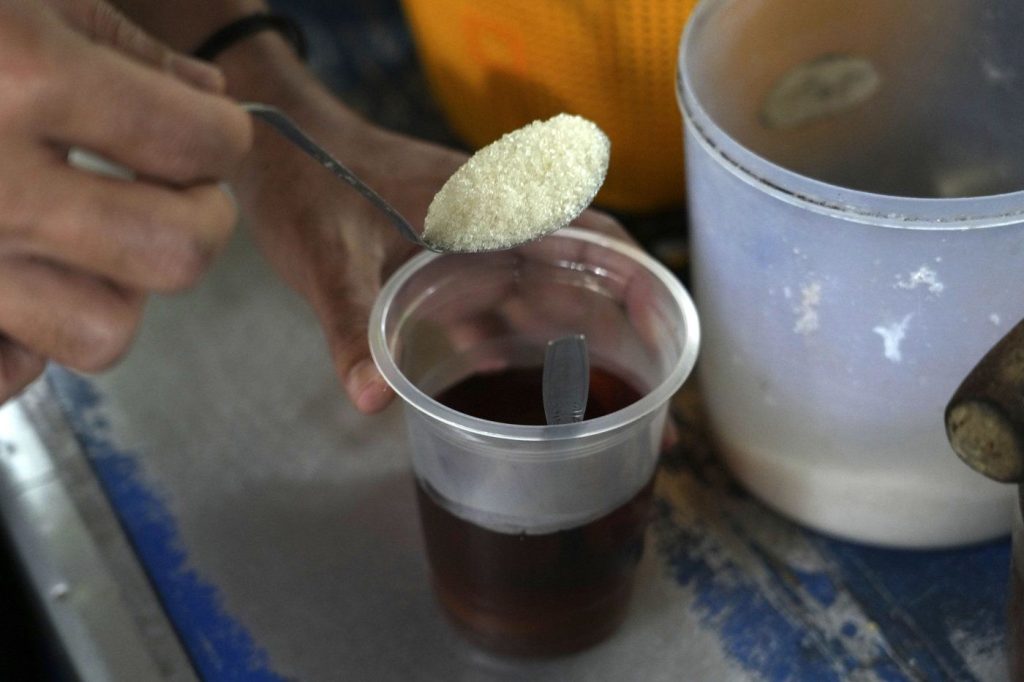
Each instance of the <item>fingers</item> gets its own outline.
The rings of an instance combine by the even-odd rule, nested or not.
[[[98,0],[58,0],[68,6],[71,2],[92,3],[95,32],[115,33],[114,39],[133,44],[143,53],[129,55],[106,44],[97,43],[41,3],[0,3],[0,132],[12,136],[91,150],[142,175],[176,185],[189,185],[197,181],[228,177],[251,146],[252,125],[248,115],[229,99],[194,88],[177,78],[153,69],[144,59],[166,59],[157,54],[161,49],[127,23],[105,19]]]
[[[654,307],[656,281],[644,271],[625,264],[627,262],[619,255],[607,256],[612,260],[601,263],[601,267],[609,269],[612,263],[618,263],[627,274],[619,280],[623,287],[621,295],[634,327],[650,348],[656,347],[665,341],[658,332],[660,328],[658,316],[661,312]],[[635,246],[640,246],[618,221],[607,213],[588,208],[574,223],[578,226],[593,230],[628,242]],[[596,251],[591,245],[581,244],[578,248],[577,258],[586,258],[588,253]]]
[[[49,4],[61,13],[65,20],[94,41],[108,45],[159,70],[167,72],[198,88],[214,93],[223,93],[225,88],[225,79],[221,71],[212,64],[183,55],[169,48],[137,26],[114,7],[103,0],[49,0]]]
[[[128,183],[74,170],[54,159],[41,161],[54,167],[24,174],[21,181],[13,178],[19,209],[9,209],[0,219],[0,255],[33,255],[96,274],[131,288],[152,291],[177,291],[193,285],[227,240],[238,217],[235,203],[219,186],[207,184],[178,190],[142,182]],[[47,186],[39,187],[32,178],[47,176]]]
[[[355,318],[350,317],[344,312],[332,314],[330,320],[323,322],[336,372],[350,400],[359,412],[366,414],[373,414],[381,411],[389,405],[394,397],[393,391],[377,370],[370,353],[367,338],[367,317],[363,315]]]
[[[12,341],[0,335],[0,404],[14,396],[27,386],[30,382],[40,375],[45,366],[45,360],[38,355],[29,351]]]
[[[586,209],[573,223],[573,225],[591,230],[635,244],[637,243],[625,228],[612,216],[602,211],[595,209]]]
[[[325,251],[318,238],[300,251],[311,254],[303,265],[310,271],[312,286],[307,295],[323,330],[336,373],[351,403],[363,414],[374,414],[389,406],[395,394],[377,370],[369,350],[368,331],[370,312],[381,282],[378,254],[374,255],[375,249],[368,248],[366,254],[353,249],[354,245],[336,243]],[[330,233],[334,224],[332,220],[324,220],[320,228]]]
[[[81,40],[70,41],[60,48],[67,51],[63,70],[52,78],[67,79],[68,87],[54,87],[50,96],[37,103],[39,111],[32,121],[36,134],[60,145],[82,147],[135,171],[142,176],[176,185],[187,185],[229,176],[248,151],[252,140],[252,125],[248,114],[228,99],[196,90],[171,77],[165,76],[112,50]]]
[[[176,54],[148,36],[101,0],[50,0],[46,3],[0,2],[0,228],[0,400],[19,390],[41,370],[44,357],[85,372],[104,369],[124,353],[136,330],[146,290],[169,291],[191,286],[226,239],[237,217],[234,203],[216,183],[233,172],[250,148],[252,132],[249,116],[222,94],[224,82],[219,72]],[[101,177],[69,166],[66,157],[68,148],[86,149],[132,171],[134,182]]]
[[[123,290],[101,280],[44,262],[21,258],[7,258],[0,261],[0,331],[6,338],[36,355],[50,358],[73,369],[84,371],[96,371],[107,368],[122,355],[133,338],[142,310],[143,299],[141,295]],[[31,367],[30,359],[16,357],[13,361],[18,368]]]
[[[368,415],[378,413],[390,405],[394,398],[394,392],[379,373],[371,358],[367,355],[359,360],[347,373],[341,376],[346,392],[353,404],[359,412]]]

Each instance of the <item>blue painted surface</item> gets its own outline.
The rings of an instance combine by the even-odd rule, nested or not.
[[[908,552],[868,548],[818,537],[804,531],[834,562],[834,576],[813,575],[811,583],[828,584],[826,591],[833,594],[840,589],[850,592],[883,638],[873,658],[865,662],[849,655],[841,640],[855,635],[862,626],[850,621],[840,627],[841,638],[829,640],[801,617],[806,613],[790,590],[788,577],[776,574],[772,585],[755,582],[741,565],[711,566],[694,547],[706,541],[670,525],[669,510],[663,507],[658,516],[656,535],[662,540],[658,548],[673,569],[676,581],[696,588],[696,605],[706,624],[718,631],[731,656],[752,672],[757,672],[770,680],[842,680],[859,671],[869,670],[884,680],[975,680],[963,657],[950,644],[951,626],[966,639],[976,638],[990,643],[995,650],[1002,647],[1009,545],[1004,541],[975,548],[945,552]],[[776,593],[774,601],[766,598],[766,592]],[[805,577],[797,580],[806,588]]]
[[[161,499],[140,477],[137,453],[126,451],[113,444],[99,395],[90,382],[61,368],[51,366],[47,375],[94,470],[109,498],[127,535],[156,590],[192,661],[203,679],[212,680],[258,682],[280,682],[284,679],[269,669],[265,653],[253,640],[247,631],[222,610],[215,587],[202,580],[188,565],[174,519]]]
[[[972,679],[971,674],[960,655],[951,645],[950,635],[960,636],[1002,644],[1006,623],[1005,605],[1007,601],[1010,557],[1010,544],[1006,540],[960,550],[921,552],[905,552],[857,546],[826,539],[818,539],[824,549],[832,555],[840,568],[846,588],[859,595],[871,618],[886,635],[896,658],[914,662],[927,679]]]
[[[973,665],[1003,657],[1011,543],[1006,539],[973,547],[940,551],[907,551],[876,548],[832,539],[794,525],[761,508],[729,479],[699,433],[701,429],[684,410],[676,415],[695,437],[666,459],[663,475],[671,484],[688,481],[713,492],[687,512],[688,522],[680,524],[672,501],[660,497],[654,532],[657,549],[679,583],[695,590],[695,609],[705,624],[718,632],[731,657],[749,671],[769,680],[843,680],[867,673],[880,680],[979,680]],[[819,564],[809,569],[786,561],[784,554],[771,551],[772,541],[795,541],[805,554],[809,549]],[[965,657],[966,648],[976,660]]]

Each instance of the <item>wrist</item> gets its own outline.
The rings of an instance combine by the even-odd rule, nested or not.
[[[154,36],[170,47],[180,52],[189,54],[216,31],[234,21],[251,14],[268,11],[266,0],[115,0],[114,4],[118,5],[124,13]]]

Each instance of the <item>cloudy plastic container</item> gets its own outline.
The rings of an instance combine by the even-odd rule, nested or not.
[[[1019,85],[1024,75],[1024,5],[1014,0],[974,3],[950,0],[819,0],[705,0],[693,14],[681,44],[677,90],[683,113],[693,256],[692,282],[706,340],[699,375],[716,439],[736,476],[761,499],[806,525],[846,538],[900,547],[950,546],[993,538],[1009,531],[1015,491],[976,475],[958,460],[947,443],[943,422],[944,404],[978,359],[1024,314],[1024,102]]]

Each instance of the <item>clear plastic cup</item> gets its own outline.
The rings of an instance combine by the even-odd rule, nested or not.
[[[688,294],[672,273],[636,247],[590,232],[570,228],[510,251],[471,255],[420,254],[397,272],[384,286],[370,318],[370,346],[375,362],[404,405],[423,528],[435,590],[447,615],[471,640],[494,652],[544,656],[583,648],[610,634],[623,618],[640,552],[669,398],[680,388],[695,363],[699,340],[698,318]],[[437,400],[474,377],[540,376],[547,341],[578,332],[586,336],[592,369],[590,405],[609,413],[577,423],[552,426],[495,421],[468,414],[524,414],[542,403],[539,384],[517,381],[487,389],[455,409]],[[631,390],[636,402],[614,410]]]
[[[1020,39],[1024,5],[1017,0],[974,3],[957,0],[704,0],[691,17],[680,48],[677,90],[684,119],[692,252],[692,284],[706,339],[698,374],[717,441],[735,475],[761,499],[806,525],[849,539],[905,547],[936,547],[981,541],[1009,531],[1014,491],[974,474],[955,457],[947,441],[942,420],[946,401],[978,360],[1024,313],[1024,101],[1018,84],[1024,71],[1024,43]]]

